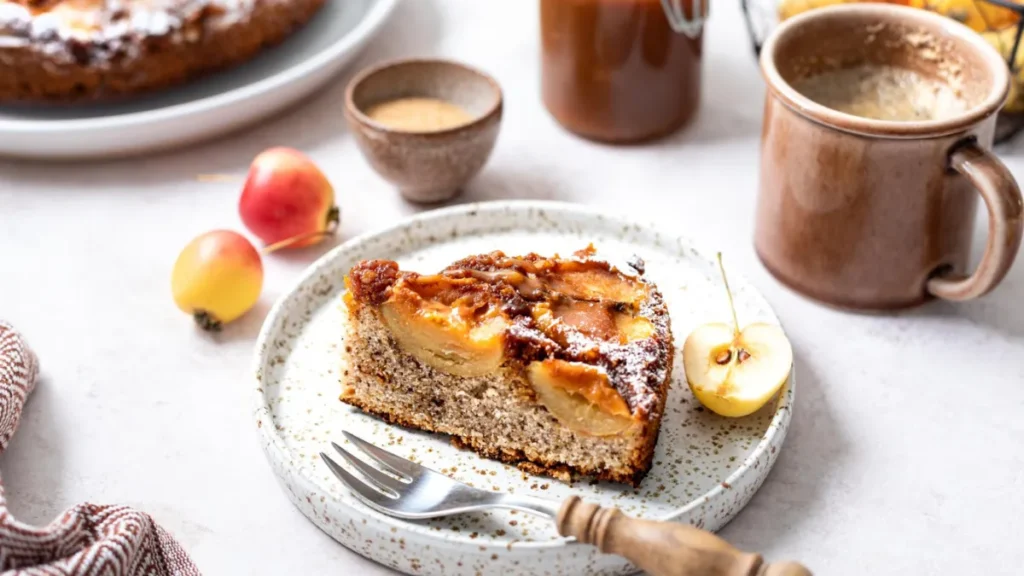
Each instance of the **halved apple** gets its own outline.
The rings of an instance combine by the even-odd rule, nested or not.
[[[735,418],[752,414],[765,405],[786,382],[793,363],[793,349],[781,328],[772,324],[757,323],[747,325],[738,336],[730,325],[714,323],[701,326],[692,332],[683,346],[683,364],[690,389],[700,402],[714,413]]]
[[[504,317],[497,315],[474,322],[467,322],[451,309],[440,305],[429,307],[419,307],[389,300],[380,306],[384,321],[402,349],[422,362],[440,371],[459,376],[470,377],[492,373],[500,368],[503,359],[504,335],[506,324]]]
[[[740,330],[731,294],[719,254],[718,259],[733,318],[733,324],[710,323],[699,326],[686,339],[683,349],[683,364],[689,387],[699,402],[717,414],[728,417],[742,417],[756,412],[773,397],[788,379],[793,363],[792,346],[780,326],[764,323],[753,323]]]
[[[610,384],[603,370],[590,365],[553,359],[531,362],[527,369],[527,377],[542,404],[565,426],[578,433],[596,436],[608,436],[621,434],[633,424],[630,410],[624,400]]]

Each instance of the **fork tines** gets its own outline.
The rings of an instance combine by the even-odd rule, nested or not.
[[[346,462],[360,473],[362,479],[345,469],[323,452],[319,454],[333,474],[358,496],[378,506],[385,505],[388,500],[397,499],[405,488],[419,475],[420,469],[418,465],[378,447],[346,431],[342,431],[346,438],[378,467],[372,466],[336,443],[331,441],[332,447],[344,458]]]

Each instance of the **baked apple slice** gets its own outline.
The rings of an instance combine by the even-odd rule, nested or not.
[[[621,396],[610,384],[604,371],[591,365],[554,359],[531,362],[527,369],[527,377],[542,405],[564,425],[575,432],[595,436],[607,436],[621,434],[633,424],[630,410]]]
[[[393,300],[383,303],[380,307],[382,317],[390,332],[403,350],[425,364],[445,373],[466,377],[482,376],[500,369],[503,358],[504,334],[507,323],[501,315],[495,315],[475,321],[466,321],[451,309],[442,305],[419,307],[407,300]]]

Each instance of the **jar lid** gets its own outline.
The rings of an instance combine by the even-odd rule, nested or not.
[[[701,33],[708,14],[708,0],[691,0],[692,15],[688,17],[683,6],[683,0],[660,0],[671,27],[675,32],[684,34],[692,39],[698,37]]]

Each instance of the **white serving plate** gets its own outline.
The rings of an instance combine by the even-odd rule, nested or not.
[[[493,511],[419,522],[399,520],[375,512],[354,499],[321,462],[317,453],[330,450],[329,441],[347,442],[339,432],[345,428],[392,451],[479,487],[560,499],[572,494],[642,517],[673,520],[717,531],[747,503],[769,472],[784,441],[796,388],[792,376],[777,398],[755,415],[741,419],[723,419],[700,407],[686,385],[679,348],[688,333],[701,322],[730,320],[726,297],[713,259],[684,238],[576,205],[544,202],[493,202],[427,212],[379,232],[351,240],[323,257],[271,308],[255,348],[254,421],[266,455],[287,496],[314,523],[344,545],[369,558],[410,574],[625,574],[635,570],[623,559],[598,553],[596,548],[561,539],[549,521],[519,513]],[[566,485],[547,478],[525,475],[515,468],[450,447],[447,438],[390,426],[340,402],[344,311],[341,301],[344,274],[361,258],[390,258],[408,269],[431,273],[467,255],[500,249],[512,255],[530,252],[568,254],[591,243],[613,263],[638,253],[647,263],[647,276],[659,286],[667,302],[677,346],[673,380],[651,472],[637,490],[608,483]],[[730,277],[740,322],[778,321],[763,297],[735,272]]]
[[[155,94],[120,103],[61,106],[0,106],[0,155],[35,159],[72,159],[105,158],[138,154],[185,145],[226,133],[259,120],[292,104],[321,87],[352,59],[386,20],[398,0],[327,0],[321,10],[301,31],[243,65]]]

